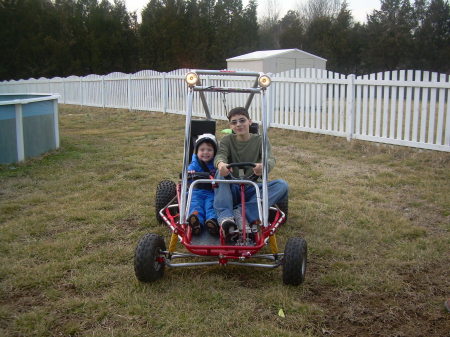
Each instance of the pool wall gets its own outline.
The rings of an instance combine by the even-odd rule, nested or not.
[[[0,164],[5,164],[19,162],[32,157],[38,156],[48,151],[59,148],[59,132],[58,109],[58,95],[44,94],[0,94]]]

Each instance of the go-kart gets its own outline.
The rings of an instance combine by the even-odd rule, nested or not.
[[[280,201],[275,205],[268,205],[267,179],[268,127],[268,118],[266,98],[266,90],[271,81],[269,76],[254,72],[202,70],[187,73],[186,80],[189,89],[187,103],[183,166],[180,183],[165,179],[159,183],[156,190],[155,207],[157,221],[166,224],[172,233],[167,250],[163,236],[150,233],[143,236],[136,247],[134,259],[134,268],[137,279],[142,282],[156,281],[163,276],[165,267],[190,267],[210,265],[239,265],[249,267],[276,268],[282,265],[282,276],[284,284],[299,285],[304,281],[307,262],[307,245],[305,239],[298,237],[288,238],[284,252],[279,252],[276,237],[276,232],[280,226],[286,222],[288,215],[288,198]],[[262,110],[262,177],[248,176],[229,176],[224,179],[217,179],[204,172],[188,172],[188,167],[196,137],[204,133],[215,133],[215,122],[211,117],[204,92],[239,93],[249,94],[245,108],[248,109],[255,94],[261,94]],[[240,205],[235,210],[235,216],[238,227],[232,241],[228,240],[222,228],[218,236],[210,234],[207,230],[202,230],[199,235],[193,235],[192,229],[187,220],[193,189],[199,184],[239,184],[241,196]],[[243,88],[231,87],[201,86],[200,75],[223,76],[243,76],[255,78],[253,86]],[[246,185],[255,187],[259,216],[261,223],[258,227],[248,225],[246,219],[246,209],[244,193]],[[192,120],[193,99],[195,92],[198,92],[207,118]],[[252,163],[230,163],[228,168],[237,167],[242,173],[246,167],[256,165]],[[186,248],[188,253],[175,251],[178,241]],[[266,246],[270,245],[270,253],[262,254],[258,252]],[[250,132],[258,132],[258,125],[253,125]],[[181,259],[190,259],[186,262],[177,262]],[[259,185],[255,182],[258,178],[262,181]]]

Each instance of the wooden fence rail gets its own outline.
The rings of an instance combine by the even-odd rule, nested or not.
[[[268,88],[269,110],[271,117],[271,126],[309,132],[318,133],[370,141],[450,152],[450,107],[449,101],[450,84],[448,75],[421,71],[405,70],[379,73],[361,76],[345,75],[318,69],[302,68],[272,75],[273,84]],[[185,113],[185,100],[187,88],[184,82],[184,76],[188,69],[180,69],[167,73],[145,70],[134,74],[112,73],[104,76],[90,75],[83,77],[72,76],[65,78],[47,78],[0,82],[0,93],[48,93],[60,95],[59,103],[87,106],[122,108],[133,110],[158,111],[181,114]],[[245,95],[232,93],[207,93],[206,97],[213,117],[226,120],[226,111],[233,107],[245,105]],[[202,78],[203,84],[210,86],[244,87],[254,84],[247,78],[241,78],[209,75]],[[253,104],[249,113],[256,122],[260,120],[261,112],[258,104]],[[194,98],[194,116],[204,116],[199,97]]]

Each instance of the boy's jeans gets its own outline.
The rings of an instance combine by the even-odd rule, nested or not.
[[[217,215],[219,224],[226,218],[233,218],[233,207],[241,203],[240,192],[240,188],[239,184],[231,184],[225,183],[221,184],[219,181],[218,186],[215,190],[214,208],[215,208]],[[271,206],[275,204],[287,196],[288,190],[288,183],[281,179],[279,179],[268,182],[268,205]],[[251,185],[245,185],[246,217],[249,224],[259,219],[259,216],[255,188]],[[217,171],[216,179],[224,179]],[[262,184],[257,184],[261,192],[262,194]]]

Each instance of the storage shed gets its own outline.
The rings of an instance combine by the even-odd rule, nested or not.
[[[242,55],[227,59],[227,69],[232,70],[247,70],[268,73],[277,73],[293,69],[302,68],[311,68],[326,69],[326,59],[298,49],[281,49],[277,50],[269,50],[257,51]]]

